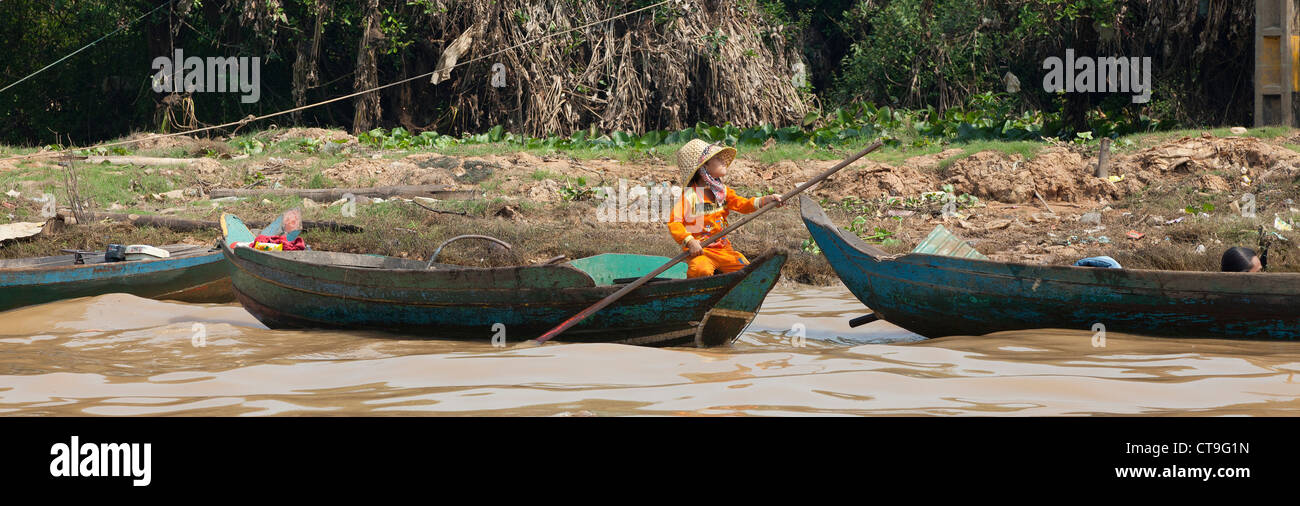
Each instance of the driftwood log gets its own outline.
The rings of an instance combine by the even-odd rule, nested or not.
[[[385,198],[398,196],[409,197],[417,196],[444,199],[457,199],[472,198],[476,192],[465,190],[451,190],[447,185],[400,185],[363,188],[294,189],[214,189],[209,192],[209,198],[240,197],[267,195],[291,195],[314,200],[318,202],[328,202],[335,201],[350,193],[358,197],[376,197]]]
[[[136,225],[143,225],[166,228],[179,231],[212,230],[220,230],[220,225],[215,221],[192,220],[172,217],[148,215],[109,213],[87,212],[85,217],[96,222],[106,220],[130,223]],[[363,228],[355,225],[326,221],[302,221],[303,229],[324,229],[352,233],[363,232]],[[265,226],[270,222],[248,222],[247,226],[251,229],[259,229]]]

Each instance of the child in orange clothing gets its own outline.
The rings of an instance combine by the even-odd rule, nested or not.
[[[676,157],[684,184],[682,194],[674,205],[668,226],[672,238],[692,254],[688,262],[688,278],[712,275],[716,272],[727,273],[744,268],[749,262],[742,254],[733,248],[729,239],[724,237],[703,248],[700,242],[727,227],[727,218],[730,212],[751,213],[771,201],[783,206],[779,195],[751,198],[741,197],[720,182],[737,153],[734,148],[709,144],[694,138],[679,150]]]

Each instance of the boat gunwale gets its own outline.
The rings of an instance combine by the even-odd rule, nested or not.
[[[61,258],[66,257],[71,260],[75,258],[75,254],[71,254],[35,257],[25,257],[0,260],[0,273],[49,272],[99,267],[114,267],[130,265],[149,264],[160,262],[188,259],[220,254],[220,249],[216,248],[194,245],[169,245],[162,248],[174,246],[193,246],[194,250],[184,250],[180,253],[173,253],[170,257],[139,260],[125,260],[117,262],[108,262],[102,261],[91,263],[67,265],[55,265],[43,266],[39,265],[19,266],[3,266],[3,260],[28,260]]]
[[[575,267],[565,264],[535,265],[493,267],[455,266],[459,269],[396,269],[361,267],[313,262],[275,255],[275,253],[245,248],[249,253],[243,257],[236,248],[231,248],[223,243],[222,250],[236,267],[248,274],[248,270],[239,265],[239,261],[255,263],[269,269],[284,270],[257,260],[260,255],[276,258],[281,261],[313,267],[323,267],[357,273],[367,273],[382,272],[395,275],[408,274],[423,276],[433,276],[455,271],[487,272],[492,271],[504,272],[527,268],[537,268],[558,267],[575,271],[590,279],[591,275]],[[758,256],[742,269],[733,272],[704,277],[661,280],[649,285],[660,289],[686,285],[699,284],[703,281],[731,278],[735,278],[735,282],[723,285],[730,286],[746,278],[760,265],[770,260],[781,252],[779,249],[771,249]],[[593,278],[593,285],[556,288],[532,287],[521,290],[588,290],[611,291],[627,284],[596,285]],[[488,291],[519,292],[519,288],[474,287],[476,288],[453,288],[449,289],[423,288],[422,290],[468,291]],[[347,282],[347,284],[360,287],[380,286]],[[379,257],[392,259],[397,257],[374,255]]]
[[[1115,276],[1116,280],[1133,280],[1162,285],[1176,278],[1180,282],[1189,282],[1230,280],[1240,288],[1253,288],[1246,291],[1226,291],[1221,286],[1213,290],[1173,290],[1190,293],[1209,293],[1217,295],[1293,296],[1298,294],[1294,286],[1300,282],[1300,273],[1290,272],[1235,273],[1230,272],[1180,271],[1149,269],[1101,269],[1094,267],[1031,264],[918,253],[891,255],[864,242],[855,235],[834,225],[819,204],[804,195],[800,197],[800,211],[803,218],[833,232],[839,243],[877,262],[891,262],[909,264],[917,267],[991,278],[1014,279],[1044,279],[1079,286],[1100,286],[1116,289],[1116,283],[1093,282],[1071,279],[1074,273],[1086,271],[1102,276]],[[996,271],[1009,268],[1031,271],[1023,274],[1012,274]],[[1259,280],[1266,280],[1265,286],[1276,287],[1280,291],[1260,291]],[[1155,289],[1120,285],[1121,289]],[[884,276],[876,271],[869,271],[874,276]],[[909,284],[915,280],[906,279]]]

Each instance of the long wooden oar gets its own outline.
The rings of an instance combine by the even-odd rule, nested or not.
[[[689,251],[684,251],[660,267],[636,280],[565,321],[536,339],[536,344],[541,344],[580,322],[592,314],[604,308],[690,256]],[[866,148],[844,160],[828,170],[781,196],[781,201],[787,201],[791,198],[828,177],[881,146],[882,141],[876,141]],[[701,242],[701,247],[705,247],[721,238],[767,211],[777,206],[777,203],[768,203],[754,212],[743,217],[714,235]]]

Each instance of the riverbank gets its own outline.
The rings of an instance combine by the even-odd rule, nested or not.
[[[94,211],[214,221],[225,211],[250,221],[267,220],[292,207],[302,207],[304,218],[363,226],[363,234],[310,229],[302,235],[313,248],[426,259],[445,238],[468,233],[492,235],[512,244],[512,250],[467,241],[448,247],[441,258],[448,263],[489,266],[537,262],[562,254],[574,258],[605,252],[671,255],[677,252],[650,196],[655,186],[677,183],[672,154],[678,145],[661,145],[648,149],[525,149],[510,143],[450,146],[443,149],[376,149],[339,130],[293,128],[263,131],[230,139],[159,138],[137,134],[127,148],[99,153],[108,159],[72,161],[78,196]],[[1220,251],[1234,245],[1257,247],[1260,225],[1289,239],[1271,248],[1269,270],[1300,271],[1295,240],[1286,228],[1297,210],[1300,130],[1267,127],[1235,135],[1227,130],[1165,132],[1125,137],[1111,144],[1109,179],[1093,177],[1098,144],[1047,142],[987,142],[937,145],[919,149],[888,147],[859,161],[809,193],[829,207],[832,219],[891,252],[907,252],[939,223],[972,242],[978,250],[997,260],[1066,264],[1084,256],[1110,255],[1129,268],[1216,270]],[[725,181],[744,196],[783,192],[832,166],[860,146],[812,147],[805,144],[769,143],[761,147],[743,148]],[[184,232],[118,223],[91,223],[3,244],[0,258],[57,254],[63,248],[97,250],[109,243],[214,243],[217,229]],[[783,274],[792,281],[821,285],[833,282],[836,276],[810,242],[794,205],[774,211],[734,233],[738,249],[753,254],[775,247],[793,252]],[[49,193],[66,209],[68,169],[52,157],[35,156],[18,160],[0,160],[0,193],[0,223],[41,221],[42,203],[31,199]],[[344,202],[317,202],[279,193],[291,188],[347,188],[418,184],[470,193],[451,200],[357,199],[354,214]],[[617,212],[597,188],[612,188],[617,197],[621,188],[646,188],[647,196],[622,203],[648,208],[643,221]],[[211,191],[224,188],[266,191],[236,199],[212,199]],[[40,154],[34,149],[0,148],[0,158]],[[943,209],[948,189],[957,201],[945,221]]]

